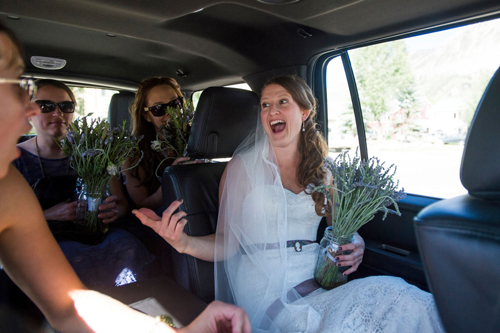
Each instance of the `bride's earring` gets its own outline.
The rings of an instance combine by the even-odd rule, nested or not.
[[[305,118],[302,123],[302,132],[305,132],[305,124],[304,126]]]

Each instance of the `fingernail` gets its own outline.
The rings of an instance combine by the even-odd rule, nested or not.
[[[337,267],[340,267],[342,265],[339,263],[337,263]]]
[[[336,261],[340,261],[340,258],[338,257],[335,258]]]
[[[339,247],[338,250],[341,251],[342,251],[342,247]]]
[[[175,200],[179,202],[182,203],[183,201],[183,199],[179,198]]]

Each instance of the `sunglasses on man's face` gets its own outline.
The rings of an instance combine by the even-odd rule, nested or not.
[[[37,97],[36,96],[37,88],[35,84],[33,79],[24,78],[20,79],[19,79],[0,78],[0,84],[15,84],[17,85],[27,93],[31,101],[32,100]]]
[[[49,100],[38,100],[34,103],[38,104],[42,113],[48,113],[52,112],[57,108],[55,107],[59,107],[60,111],[64,113],[73,113],[75,110],[75,103],[71,101],[65,101],[57,103]]]
[[[167,111],[168,107],[176,108],[177,107],[181,107],[183,103],[183,97],[179,97],[167,103],[163,104],[156,105],[151,107],[146,107],[145,106],[144,111],[149,112],[151,112],[152,115],[156,117],[160,117],[164,116]]]

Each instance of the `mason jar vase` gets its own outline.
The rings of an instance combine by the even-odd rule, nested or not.
[[[353,235],[332,235],[332,227],[330,226],[325,229],[324,235],[320,243],[319,249],[319,253],[316,267],[314,277],[317,283],[324,289],[330,290],[346,283],[347,281],[347,276],[342,274],[350,267],[346,266],[337,267],[338,261],[336,256],[349,254],[353,251],[340,251],[339,247],[346,244],[352,243]]]

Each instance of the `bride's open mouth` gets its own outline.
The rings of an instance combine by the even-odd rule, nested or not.
[[[282,132],[285,128],[286,126],[286,122],[282,120],[275,120],[270,122],[270,126],[273,133],[278,133]]]

